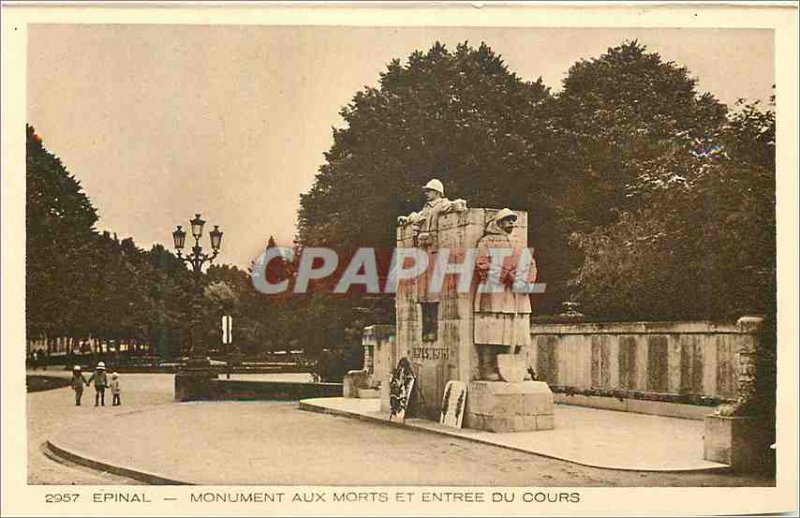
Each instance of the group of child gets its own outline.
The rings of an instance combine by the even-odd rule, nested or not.
[[[112,406],[117,406],[121,405],[119,375],[115,372],[110,375],[110,381],[109,383],[104,362],[99,362],[94,372],[87,381],[81,371],[81,367],[77,365],[73,367],[72,387],[75,392],[75,402],[76,406],[80,406],[84,388],[94,382],[95,392],[95,406],[105,406],[105,391],[108,386],[113,396]]]

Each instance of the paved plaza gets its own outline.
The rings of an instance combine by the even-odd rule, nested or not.
[[[46,456],[42,449],[44,442],[58,431],[73,426],[96,430],[95,437],[104,442],[109,436],[109,418],[135,410],[143,410],[166,404],[173,404],[174,374],[122,374],[124,406],[110,407],[110,395],[107,394],[109,406],[95,409],[93,405],[94,392],[90,387],[85,390],[81,407],[74,407],[73,391],[69,388],[27,394],[28,457],[28,479],[30,484],[133,484],[137,481],[100,472],[77,465],[54,461]],[[289,381],[308,381],[309,374],[268,374],[239,375],[233,374],[231,379],[277,379]],[[29,375],[43,375],[70,378],[71,372],[51,367],[47,370],[27,371]],[[121,448],[125,448],[125,442],[122,438]]]
[[[727,469],[726,465],[703,460],[703,421],[606,410],[568,405],[555,405],[555,429],[529,432],[497,433],[465,428],[456,429],[423,419],[408,419],[404,425],[417,429],[545,456],[589,466],[621,470],[656,471],[690,471]],[[389,422],[389,413],[380,412],[380,403],[378,399],[320,398],[300,402],[303,408],[316,411],[365,419],[375,422]]]
[[[296,402],[210,402],[177,404],[172,401],[173,375],[165,374],[124,374],[123,406],[94,408],[91,389],[84,394],[84,406],[74,407],[70,388],[28,394],[29,456],[29,482],[35,484],[131,484],[132,480],[74,465],[55,462],[43,454],[41,445],[49,440],[74,454],[108,464],[157,475],[179,482],[198,484],[416,485],[599,486],[716,486],[773,485],[772,479],[736,476],[723,472],[659,473],[600,469],[456,437],[300,410]]]

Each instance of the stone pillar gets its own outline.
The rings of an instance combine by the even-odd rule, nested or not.
[[[737,403],[730,408],[721,407],[716,413],[706,416],[704,423],[704,459],[712,461],[726,463],[736,472],[757,472],[765,470],[774,470],[774,451],[771,447],[775,440],[774,420],[767,415],[766,410],[765,394],[759,392],[759,375],[766,375],[758,370],[766,360],[762,356],[762,330],[764,319],[758,316],[744,316],[737,320],[737,329],[744,335],[737,353]]]
[[[407,355],[417,378],[419,400],[417,408],[422,417],[438,420],[445,387],[449,380],[473,380],[473,369],[476,363],[472,339],[472,293],[468,290],[462,293],[457,290],[458,275],[451,274],[444,277],[441,289],[438,293],[431,293],[429,286],[436,261],[443,260],[446,253],[449,264],[462,263],[465,259],[465,250],[474,248],[483,233],[487,215],[487,209],[469,209],[465,211],[440,215],[429,242],[433,244],[423,248],[428,257],[428,269],[417,278],[399,282],[396,294],[396,334],[398,358]],[[412,225],[401,225],[397,231],[397,248],[410,248],[415,246],[414,231]]]
[[[739,403],[742,404],[753,401],[757,397],[756,390],[757,357],[760,339],[760,334],[764,319],[757,316],[743,316],[737,320],[737,327],[741,333],[749,335],[748,339],[742,341],[742,345],[737,352],[737,362],[738,366],[737,381],[737,394]]]
[[[392,345],[394,341],[395,326],[387,324],[377,324],[365,327],[362,337],[362,343],[365,353],[364,370],[368,371],[372,378],[371,382],[373,386],[378,386],[382,381],[385,376],[391,374],[391,370],[396,362],[393,358]]]

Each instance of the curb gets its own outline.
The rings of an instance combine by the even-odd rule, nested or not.
[[[397,421],[389,421],[379,417],[356,413],[350,411],[330,408],[303,401],[299,401],[299,409],[301,410],[330,415],[352,418],[362,421],[400,428],[410,431],[435,434],[453,438],[458,438],[468,441],[532,455],[561,461],[592,468],[613,471],[648,473],[702,474],[724,473],[730,471],[730,467],[723,465],[715,467],[684,469],[643,469],[605,466],[577,461],[572,459],[545,453],[535,452],[511,445],[494,443],[481,438],[432,428],[410,425]]]
[[[195,484],[183,481],[172,479],[144,471],[121,466],[117,466],[88,457],[84,455],[69,451],[55,444],[51,440],[46,440],[43,447],[47,455],[52,455],[60,459],[84,466],[96,470],[110,473],[145,483],[151,485],[195,485]]]
[[[392,421],[376,417],[343,410],[333,409],[308,403],[303,400],[299,401],[299,409],[310,412],[354,419],[369,423],[378,423],[387,426],[394,427],[417,432],[428,432],[436,434],[457,437],[463,436],[442,431],[414,426],[410,426],[400,421]],[[463,437],[468,440],[484,443],[485,442],[475,438]]]

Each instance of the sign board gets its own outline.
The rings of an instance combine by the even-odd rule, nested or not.
[[[227,345],[232,344],[232,317],[229,315],[222,315],[222,344]]]
[[[462,426],[466,398],[467,384],[461,381],[449,381],[446,386],[443,398],[440,419],[440,424],[450,427],[461,428]]]

